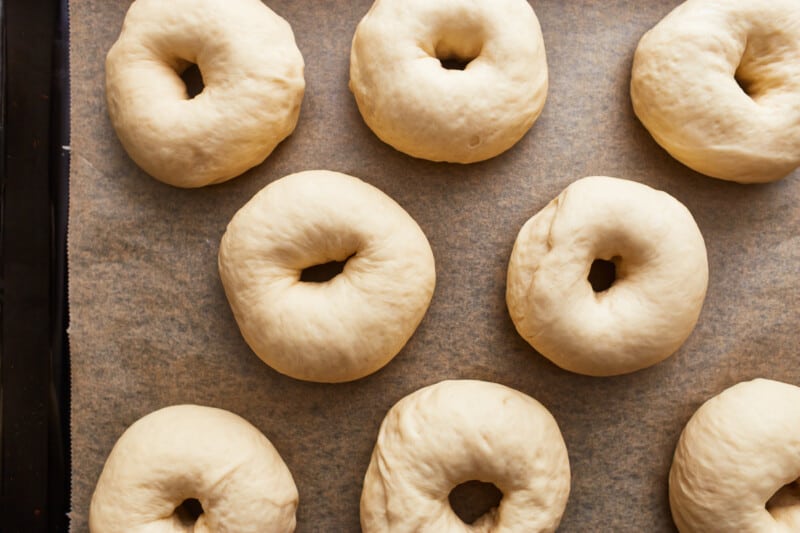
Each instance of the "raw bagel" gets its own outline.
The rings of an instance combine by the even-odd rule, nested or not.
[[[491,158],[510,148],[527,132],[541,112],[546,98],[548,79],[544,44],[538,18],[525,0],[450,0],[431,2],[427,0],[376,0],[356,29],[351,48],[350,86],[365,122],[381,140],[409,155],[430,160],[469,163]],[[462,70],[444,68],[441,61],[454,60],[469,64]]]
[[[506,300],[511,317],[520,335],[540,353],[564,369],[587,375],[604,376],[627,373],[655,364],[675,352],[690,334],[698,319],[707,288],[708,270],[705,245],[697,225],[688,210],[670,195],[636,182],[606,177],[588,177],[574,182],[522,227],[514,245],[508,269]],[[617,274],[608,290],[595,292],[588,279],[594,260],[613,262]]]
[[[198,187],[231,179],[262,162],[295,128],[304,91],[303,61],[289,24],[258,0],[136,0],[129,8],[119,38],[109,51],[106,61],[106,93],[110,119],[125,150],[139,166],[156,179],[178,187]],[[179,73],[192,64],[197,64],[204,82],[204,91],[190,99]]]
[[[232,219],[219,247],[219,271],[228,299],[243,336],[255,353],[275,370],[298,379],[327,382],[356,380],[383,367],[400,351],[423,318],[434,292],[435,274],[433,254],[424,233],[404,209],[378,189],[352,176],[320,170],[297,173],[277,180],[255,195]],[[300,282],[303,269],[334,261],[347,261],[342,272],[325,283]]]
[[[634,57],[631,84],[631,94],[634,111],[656,141],[674,157],[696,171],[717,178],[744,183],[767,182],[780,179],[800,165],[800,3],[795,0],[688,0],[676,8],[642,37]]]
[[[793,385],[762,379],[736,384],[701,406],[688,422],[677,445],[669,477],[669,495],[673,519],[681,533],[787,533],[800,531],[800,388]]]
[[[365,478],[361,501],[361,523],[364,533],[516,532],[555,532],[565,508],[570,490],[570,471],[567,450],[556,421],[539,402],[520,392],[498,384],[471,380],[443,381],[419,390],[400,400],[387,414],[382,424]],[[471,479],[492,483],[504,494],[499,506],[469,525],[461,521],[448,504],[448,495],[454,487]]]
[[[112,449],[97,483],[90,505],[89,529],[93,533],[144,531],[151,533],[203,532],[280,533],[294,531],[298,494],[290,472],[269,440],[253,426],[237,415],[220,409],[191,405],[180,405],[164,408],[144,416],[125,431]],[[202,506],[202,512],[194,523],[182,516],[178,509],[186,499],[197,499]]]

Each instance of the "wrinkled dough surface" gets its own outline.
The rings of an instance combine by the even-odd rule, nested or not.
[[[761,378],[732,386],[703,404],[689,420],[678,442],[669,476],[669,496],[673,519],[681,533],[788,533],[800,531],[800,387]]]
[[[508,268],[506,298],[509,312],[519,334],[540,353],[562,368],[578,373],[599,376],[628,373],[660,362],[678,349],[694,328],[704,301],[708,280],[708,268],[705,244],[693,217],[683,205],[668,194],[639,183],[610,177],[587,177],[573,183],[543,209],[524,224],[515,242]],[[616,280],[605,292],[594,292],[587,276],[595,258],[616,263]]]
[[[425,314],[435,287],[435,270],[433,254],[423,231],[404,209],[380,190],[352,176],[323,170],[296,173],[273,182],[254,196],[232,219],[222,239],[219,254],[220,277],[241,333],[254,352],[275,370],[298,379],[327,382],[349,381],[368,375],[388,363],[408,341]],[[327,282],[300,282],[301,270],[316,265],[347,260],[342,272]]]
[[[476,532],[509,533],[520,532],[539,533],[556,531],[564,511],[570,490],[570,471],[567,450],[556,422],[547,409],[534,399],[520,392],[498,384],[471,380],[443,381],[419,390],[399,401],[387,414],[382,424],[365,478],[361,501],[361,523],[364,533],[431,533]],[[448,496],[453,487],[470,480],[478,480],[493,484],[504,494],[499,506],[470,525],[461,521],[449,505]]]
[[[289,24],[258,0],[136,0],[129,8],[119,37],[106,57],[106,97],[112,125],[129,156],[146,172],[160,181],[179,187],[198,187],[228,180],[261,163],[295,128],[304,92],[303,59]],[[191,64],[197,64],[203,78],[204,90],[190,100],[179,74]]]
[[[782,178],[800,165],[800,4],[795,0],[689,0],[677,7],[642,37],[634,56],[631,84],[631,96],[635,113],[657,142],[675,158],[698,172],[717,178],[744,183],[768,182]]]
[[[510,148],[529,130],[544,106],[548,83],[546,56],[540,25],[530,5],[525,0],[442,0],[435,2],[424,0],[376,0],[357,28],[352,43],[350,65],[350,86],[364,121],[382,141],[409,155],[430,160],[469,163],[491,158]],[[438,58],[471,60],[463,70],[444,68]]]
[[[224,410],[194,405],[177,405],[164,408],[144,416],[129,427],[118,440],[107,459],[91,500],[89,526],[91,533],[286,533],[294,531],[298,493],[290,472],[273,445],[260,431],[239,416]],[[181,519],[176,509],[183,501],[191,498],[198,499],[204,511],[193,524]]]

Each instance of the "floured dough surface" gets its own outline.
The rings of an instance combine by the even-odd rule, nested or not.
[[[587,177],[572,183],[561,194],[525,223],[517,236],[508,267],[506,298],[509,312],[519,334],[540,353],[564,369],[583,374],[603,376],[627,373],[655,364],[675,352],[690,334],[698,320],[708,285],[708,266],[704,240],[690,212],[671,195],[636,182],[608,177]],[[607,290],[595,293],[588,279],[593,262],[598,259],[614,263],[616,272],[615,279]]]
[[[361,501],[361,523],[364,533],[383,533],[520,532],[535,533],[555,531],[564,512],[570,489],[570,471],[567,450],[556,421],[541,403],[518,391],[495,383],[470,380],[443,381],[421,389],[405,397],[390,409],[383,421],[365,478]],[[470,480],[478,480],[494,484],[503,494],[500,505],[470,525],[463,523],[449,505],[448,496],[453,487]]]
[[[669,496],[673,519],[681,533],[787,533],[800,531],[800,396],[800,387],[772,380],[757,379],[732,386],[703,404],[690,419],[682,433],[676,449],[669,477]]]
[[[225,291],[242,335],[256,354],[277,371],[298,379],[338,383],[363,377],[384,366],[401,350],[421,322],[432,297],[435,284],[435,266],[431,248],[421,228],[400,205],[376,188],[355,177],[330,171],[321,170],[296,173],[275,181],[256,194],[231,220],[220,244],[219,271]],[[300,281],[303,269],[333,261],[346,262],[342,272],[324,283]]]
[[[295,128],[305,87],[303,74],[304,62],[289,24],[259,0],[137,0],[131,4],[118,39],[108,53],[106,60],[106,95],[110,119],[121,142],[131,158],[146,172],[160,181],[179,187],[198,187],[231,179],[262,162]],[[198,65],[204,84],[203,92],[190,99],[185,85],[179,76],[191,64]]]
[[[350,86],[364,120],[379,138],[400,151],[415,157],[438,161],[469,163],[491,158],[513,146],[530,128],[543,109],[548,85],[548,77],[544,43],[538,18],[525,0],[376,0],[357,27],[352,44],[350,64]],[[464,70],[444,68],[448,60],[460,63]]]
[[[131,532],[164,533],[288,533],[294,531],[298,493],[290,472],[274,447],[264,435],[241,417],[224,410],[194,405],[177,405],[164,408],[144,416],[129,427],[118,440],[107,459],[91,500],[89,528],[92,533],[127,533]],[[176,510],[187,499],[198,499],[204,512],[193,522]]]
[[[744,183],[768,182],[782,178],[800,165],[800,4],[795,0],[688,0],[676,8],[642,37],[634,57],[630,90],[634,111],[656,141],[674,157],[694,170],[713,177]]]

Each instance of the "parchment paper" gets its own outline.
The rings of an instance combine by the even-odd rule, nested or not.
[[[262,165],[229,183],[200,190],[179,190],[150,179],[126,156],[109,123],[104,97],[104,56],[119,32],[128,1],[82,0],[71,4],[72,162],[69,250],[72,378],[72,531],[86,531],[89,499],[108,452],[124,429],[141,416],[166,405],[189,402],[220,407],[244,416],[268,436],[291,469],[299,490],[298,531],[358,531],[360,487],[380,422],[391,405],[415,389],[447,378],[473,378],[501,382],[535,397],[554,413],[567,443],[572,471],[572,489],[560,531],[674,531],[668,508],[666,478],[679,431],[704,399],[741,380],[762,376],[800,384],[797,331],[800,323],[800,181],[798,173],[771,185],[743,186],[703,177],[685,168],[657,146],[632,113],[628,90],[632,56],[639,37],[679,2],[672,0],[637,1],[539,0],[532,3],[543,28],[551,80],[547,104],[538,122],[514,149],[488,162],[465,166],[417,161],[380,142],[364,124],[347,88],[350,39],[370,0],[305,1],[271,0],[270,6],[290,22],[306,63],[307,89],[297,129]],[[259,189],[290,172],[323,167],[361,177],[396,199],[419,223],[430,240],[437,263],[437,286],[431,307],[413,338],[395,360],[377,374],[350,384],[324,385],[296,381],[272,371],[247,348],[229,310],[217,273],[217,247],[229,218]],[[617,378],[591,378],[564,372],[539,355],[516,334],[504,302],[506,268],[512,246],[521,225],[573,180],[597,173],[636,180],[667,191],[688,206],[703,232],[708,250],[710,279],[708,294],[697,328],[679,352],[655,367]]]

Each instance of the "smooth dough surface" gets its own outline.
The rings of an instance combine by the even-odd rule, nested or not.
[[[673,519],[681,533],[788,533],[800,531],[800,399],[800,387],[772,380],[757,379],[732,386],[703,404],[690,419],[682,433],[676,449],[669,477],[669,495]]]
[[[298,493],[290,472],[273,445],[260,431],[239,416],[224,410],[194,405],[175,405],[158,410],[139,419],[122,434],[107,459],[91,500],[89,528],[92,533],[224,533],[285,533],[294,531]],[[176,510],[185,500],[194,498],[200,502],[203,511],[194,523]]]
[[[657,142],[679,161],[697,171],[712,177],[744,183],[768,182],[782,178],[800,165],[800,3],[795,0],[688,0],[676,8],[642,37],[634,56],[631,84],[633,110]]]
[[[509,312],[519,334],[540,353],[564,369],[586,375],[605,376],[632,372],[660,362],[678,349],[693,330],[702,308],[708,281],[708,264],[703,238],[690,212],[671,195],[636,182],[608,177],[587,177],[574,182],[544,208],[524,224],[515,242],[508,268],[506,298]],[[617,277],[607,290],[595,293],[588,279],[592,263],[597,259],[614,262]]]
[[[254,352],[275,370],[298,379],[326,382],[348,381],[363,377],[383,367],[402,349],[421,321],[429,305],[436,284],[433,251],[420,227],[403,208],[381,191],[357,178],[335,172],[320,170],[287,175],[262,189],[233,217],[221,241],[219,256],[220,277],[241,333]],[[336,261],[347,261],[341,273],[323,283],[299,281],[304,268]]]
[[[564,511],[570,490],[570,471],[567,450],[557,423],[547,409],[534,399],[516,390],[494,383],[469,380],[443,381],[424,388],[405,397],[390,409],[383,421],[365,478],[361,501],[361,523],[364,533],[389,533],[516,532],[537,533],[556,531]],[[454,487],[471,479],[492,483],[503,493],[500,505],[470,525],[462,522],[449,505],[448,495]]]
[[[258,0],[136,0],[129,8],[119,38],[109,51],[106,61],[106,95],[110,119],[122,144],[129,155],[143,170],[160,181],[179,187],[198,187],[228,180],[261,163],[295,128],[305,87],[303,74],[304,62],[289,24]],[[198,65],[205,88],[191,100],[179,74],[192,64]]]
[[[548,83],[546,56],[540,25],[530,5],[524,0],[376,0],[357,28],[352,43],[350,66],[350,86],[365,122],[382,141],[407,154],[428,160],[468,163],[489,159],[510,148],[529,130],[544,106]],[[444,68],[439,59],[471,60],[463,70]]]

